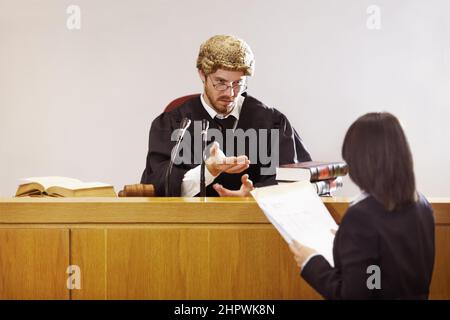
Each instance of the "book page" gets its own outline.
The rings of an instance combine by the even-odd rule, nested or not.
[[[57,186],[72,190],[105,187],[110,187],[111,185],[106,183],[98,182],[83,182],[77,179],[65,177],[55,176],[50,176],[46,177],[34,177],[21,179],[21,181],[25,183],[29,183],[36,182],[42,185],[46,189]]]
[[[112,185],[100,182],[80,182],[78,183],[70,183],[63,185],[62,186],[62,187],[73,190],[90,189],[105,187],[112,187]]]
[[[251,192],[260,207],[270,221],[289,244],[294,239],[302,244],[312,248],[325,257],[331,266],[335,266],[332,253],[334,237],[330,229],[337,230],[337,225],[313,187],[311,183],[307,181],[301,181],[287,184],[258,188]]]
[[[43,177],[33,177],[20,179],[21,183],[31,183],[35,182],[40,184],[46,189],[52,186],[58,186],[73,185],[79,183],[81,183],[81,181],[77,179],[58,176],[47,176]]]

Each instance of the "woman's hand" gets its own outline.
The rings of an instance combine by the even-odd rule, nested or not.
[[[312,255],[317,253],[317,251],[309,247],[303,245],[294,239],[293,241],[289,246],[289,247],[291,251],[294,255],[294,259],[296,260],[298,267],[302,268],[303,263]]]

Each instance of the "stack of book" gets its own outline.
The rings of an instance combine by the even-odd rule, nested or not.
[[[329,196],[338,188],[342,187],[343,184],[342,177],[348,173],[348,165],[344,162],[330,162],[308,161],[309,162],[304,162],[282,165],[276,169],[276,179],[279,183],[303,181],[310,181],[316,189],[318,194],[322,196]]]

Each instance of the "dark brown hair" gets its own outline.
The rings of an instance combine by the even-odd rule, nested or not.
[[[351,125],[346,134],[342,149],[342,157],[348,164],[350,177],[360,188],[374,197],[388,210],[398,209],[414,202],[416,194],[413,160],[407,139],[397,118],[389,113],[369,113],[360,117]]]

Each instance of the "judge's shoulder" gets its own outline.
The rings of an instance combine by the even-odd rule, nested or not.
[[[274,107],[270,106],[266,104],[254,97],[246,94],[244,104],[245,104],[251,108],[257,109],[255,111],[263,112],[265,114],[281,114],[281,112]]]
[[[247,95],[245,99],[247,100],[246,106],[248,113],[252,114],[254,117],[258,118],[267,122],[268,118],[272,120],[272,127],[283,127],[288,122],[286,116],[280,111],[276,107],[270,106],[266,104],[252,96]]]

